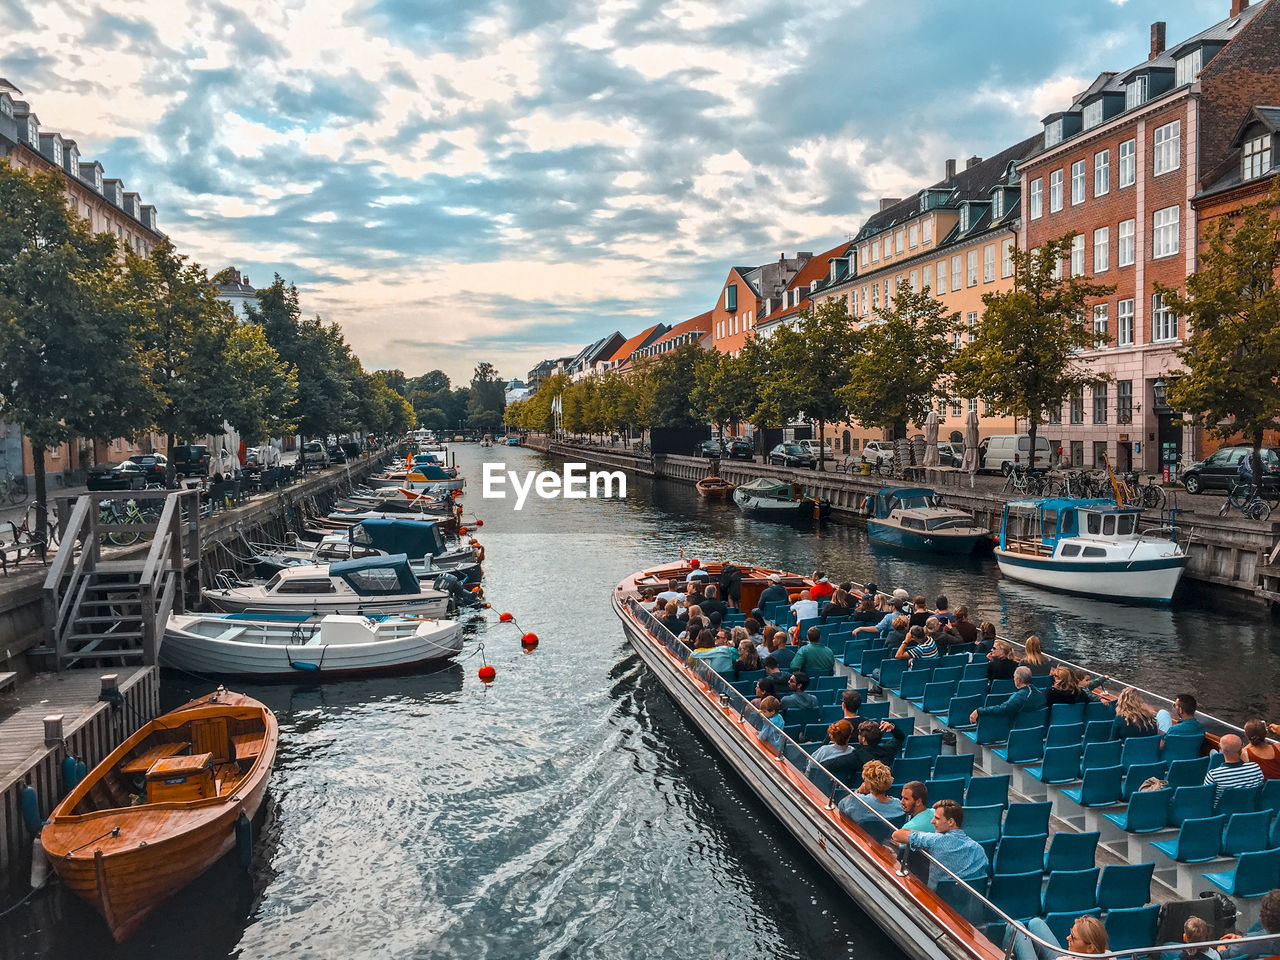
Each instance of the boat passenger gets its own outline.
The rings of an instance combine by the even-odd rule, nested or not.
[[[787,682],[789,693],[781,699],[783,710],[796,709],[812,709],[818,707],[818,700],[814,695],[807,692],[809,679],[805,671],[793,671]]]
[[[978,642],[979,633],[978,628],[970,622],[970,612],[967,606],[963,605],[957,607],[952,621],[944,624],[944,629],[948,637],[955,638],[950,642],[966,644]]]
[[[1204,728],[1195,716],[1198,704],[1193,694],[1185,693],[1175,697],[1173,713],[1163,710],[1157,711],[1156,718],[1158,729],[1166,736],[1186,736],[1197,737],[1203,740]]]
[[[864,720],[857,726],[858,742],[846,756],[833,760],[827,764],[828,770],[848,783],[859,781],[863,767],[874,760],[889,765],[901,750],[906,738],[902,729],[888,720],[877,722]],[[890,739],[885,740],[884,733],[890,733]]]
[[[671,601],[667,605],[659,619],[662,625],[674,635],[678,635],[683,629],[683,625],[680,620],[678,607],[676,601]]]
[[[909,850],[923,849],[929,852],[935,860],[962,880],[986,878],[989,867],[988,857],[982,845],[963,832],[963,807],[953,799],[943,799],[934,804],[932,819],[935,833],[899,828],[891,835],[894,843],[905,844]]]
[[[1258,765],[1266,779],[1280,779],[1280,749],[1274,744],[1268,742],[1266,736],[1266,726],[1261,719],[1252,719],[1243,726],[1248,744],[1244,747],[1243,756]]]
[[[809,673],[828,673],[834,668],[834,652],[822,643],[821,632],[818,627],[814,626],[808,629],[806,637],[807,643],[796,653],[791,665],[792,671],[803,671]]]
[[[927,634],[923,626],[912,626],[909,632],[899,645],[895,654],[896,659],[909,659],[913,663],[917,661],[937,659],[939,655],[937,646],[933,638]]]
[[[913,603],[913,610],[909,617],[909,625],[913,627],[918,626],[923,627],[927,620],[932,615],[928,610],[927,600],[924,596],[920,595],[914,598]]]
[[[704,586],[701,581],[694,581],[687,584],[685,601],[688,606],[701,605],[704,598],[703,592]]]
[[[701,632],[706,629],[707,625],[700,616],[695,616],[691,615],[685,625],[684,629],[680,635],[680,639],[687,640],[696,640]],[[714,635],[707,631],[713,641]]]
[[[881,762],[873,760],[867,763],[862,769],[862,782],[857,791],[840,801],[838,809],[847,817],[866,826],[879,823],[879,816],[893,823],[902,822],[904,816],[900,801],[887,794],[893,783],[893,776],[888,766]]]
[[[784,721],[781,715],[781,703],[776,697],[765,697],[758,707],[766,723],[762,727],[758,736],[760,740],[767,742],[780,750],[782,742],[782,729],[784,725]]]
[[[1024,655],[1019,662],[1030,669],[1033,676],[1047,676],[1050,672],[1051,664],[1043,653],[1040,638],[1035,635],[1030,635],[1024,643]]]
[[[821,623],[826,623],[830,617],[849,617],[853,612],[850,607],[848,594],[842,589],[837,588],[830,600],[823,608],[819,616]]]
[[[1045,693],[1046,704],[1051,707],[1056,704],[1073,704],[1087,702],[1089,698],[1081,689],[1074,673],[1071,669],[1065,666],[1060,665],[1052,669],[1053,682],[1051,686]]]
[[[748,638],[758,647],[762,646],[763,642],[763,638],[761,632],[761,626],[759,622],[753,618],[749,617],[745,619],[743,626],[747,632]]]
[[[733,669],[737,652],[734,648],[728,645],[727,637],[723,643],[714,640],[710,630],[705,629],[700,631],[693,651],[689,660],[698,660],[706,662],[710,667],[718,673],[727,673]]]
[[[1031,683],[1033,678],[1030,668],[1020,665],[1014,672],[1015,691],[1002,703],[978,708],[971,713],[970,722],[976,722],[980,716],[987,715],[1005,716],[1011,718],[1016,717],[1019,713],[1044,709],[1046,705],[1045,695]]]
[[[722,566],[722,571],[719,579],[720,593],[731,608],[737,609],[741,607],[741,592],[742,570],[730,562],[725,562]]]
[[[841,695],[841,702],[843,719],[849,722],[854,731],[858,731],[864,721],[859,714],[862,703],[862,697],[860,692],[849,688]]]
[[[1271,889],[1260,901],[1260,920],[1249,928],[1244,936],[1253,937],[1269,934],[1280,935],[1280,889]],[[1242,945],[1238,948],[1227,948],[1224,952],[1224,956],[1232,959],[1247,957],[1262,957],[1280,955],[1280,941],[1272,939],[1253,944]],[[1241,939],[1239,934],[1230,933],[1222,935],[1222,939]]]
[[[907,819],[902,828],[911,831],[934,832],[932,820],[932,811],[928,803],[928,788],[922,781],[910,781],[902,787],[901,806]]]
[[[803,620],[817,618],[819,614],[819,604],[812,598],[809,590],[802,591],[798,600],[791,604],[791,612],[797,624]]]
[[[1216,939],[1213,929],[1206,920],[1197,916],[1189,916],[1184,924],[1183,943],[1202,943],[1211,941]],[[1210,948],[1202,950],[1187,950],[1168,953],[1162,955],[1168,957],[1176,957],[1180,960],[1219,960],[1220,956],[1217,950]]]
[[[810,592],[813,599],[820,602],[823,599],[830,598],[834,594],[835,588],[830,582],[829,578],[821,571],[814,571],[813,578],[816,582]]]
[[[949,605],[948,598],[944,595],[940,595],[936,598],[934,615],[944,624],[949,624],[954,621],[955,617],[949,609]]]
[[[685,596],[685,592],[679,588],[679,582],[673,578],[668,584],[668,588],[658,594],[658,597],[668,601],[682,600]]]
[[[771,584],[762,591],[759,600],[759,607],[762,611],[768,603],[774,602],[789,601],[789,595],[786,589],[781,583],[782,579],[781,575],[773,572],[770,576]]]
[[[765,676],[756,681],[756,697],[752,702],[754,706],[759,707],[764,700],[770,697],[779,697],[785,690],[785,678],[780,671],[777,660],[772,656],[766,656],[761,662],[761,667],[765,672]]]
[[[878,608],[873,595],[869,593],[863,593],[861,597],[857,602],[856,607],[851,613],[851,622],[858,627],[876,623],[885,615],[882,610]]]
[[[991,650],[987,655],[987,661],[986,678],[989,683],[996,680],[1012,679],[1018,664],[1014,658],[1012,645],[1004,640],[996,640]]]
[[[1042,917],[1032,917],[1025,925],[1027,930],[1045,943],[1035,943],[1023,933],[1010,934],[1014,937],[1012,953],[1015,960],[1071,960],[1073,958],[1059,955],[1055,951],[1064,947]],[[1096,955],[1106,953],[1108,949],[1108,938],[1102,923],[1096,916],[1083,916],[1077,918],[1067,936],[1066,947],[1074,953],[1092,954]]]
[[[735,627],[733,631],[734,637],[738,651],[737,667],[738,671],[755,671],[760,669],[761,660],[756,648],[745,635],[745,628]],[[740,638],[736,637],[740,630],[744,635]]]
[[[995,624],[989,621],[983,621],[979,627],[976,653],[981,654],[987,654],[992,650],[997,639],[997,630]],[[1009,651],[1012,652],[1011,646]]]
[[[854,730],[853,726],[846,720],[839,720],[829,726],[827,730],[827,743],[817,749],[812,756],[812,763],[824,763],[836,757],[845,755],[852,749],[850,743]]]
[[[709,579],[709,573],[700,567],[700,559],[694,558],[690,560],[690,570],[686,577],[686,582],[691,582],[698,579],[705,580]]]
[[[893,593],[891,608],[887,610],[882,618],[874,625],[855,628],[852,634],[856,637],[860,634],[871,634],[880,635],[889,631],[896,617],[901,613],[905,612],[904,605],[909,602],[909,595],[904,589],[898,588]]]
[[[1226,789],[1256,789],[1262,786],[1264,779],[1262,771],[1257,763],[1242,759],[1243,742],[1240,737],[1234,734],[1223,734],[1218,742],[1225,762],[1208,770],[1203,784],[1213,786],[1215,790],[1215,807],[1221,800]]]
[[[719,599],[719,590],[716,585],[712,584],[706,587],[704,596],[700,603],[703,609],[705,614],[719,613],[723,617],[728,611],[728,607],[723,601]]]
[[[1145,702],[1135,688],[1127,687],[1116,698],[1115,717],[1112,724],[1111,739],[1122,740],[1132,737],[1152,736],[1159,732],[1155,713]]]

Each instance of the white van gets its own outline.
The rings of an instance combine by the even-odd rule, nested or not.
[[[1008,474],[1016,461],[1021,467],[1029,464],[1030,436],[1026,433],[1014,435],[999,435],[988,437],[979,443],[981,470]],[[1034,469],[1049,469],[1052,464],[1052,454],[1048,439],[1037,434]]]
[[[818,439],[813,438],[796,441],[806,448],[815,458],[819,456],[820,452],[823,448]],[[832,440],[828,439],[825,448],[824,458],[829,461],[835,459],[835,455]]]

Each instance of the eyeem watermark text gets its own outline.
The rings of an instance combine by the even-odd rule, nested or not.
[[[506,499],[508,483],[515,494],[515,510],[520,511],[531,491],[543,499],[626,498],[626,474],[621,471],[587,471],[586,463],[564,463],[562,474],[551,471],[526,471],[522,474],[505,468],[505,464],[487,462],[483,464],[482,495],[483,499]]]

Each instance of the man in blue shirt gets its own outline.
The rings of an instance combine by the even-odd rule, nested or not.
[[[981,844],[971,838],[961,829],[963,822],[963,807],[953,799],[945,799],[934,803],[932,821],[935,832],[929,833],[901,828],[893,832],[892,839],[897,844],[906,844],[909,850],[924,849],[939,863],[957,877],[966,880],[986,877],[989,866],[988,858]]]
[[[893,593],[890,608],[880,621],[874,625],[869,625],[856,628],[852,633],[855,637],[861,634],[869,634],[882,635],[891,628],[893,620],[903,612],[904,605],[909,603],[909,594],[904,589],[898,588]]]
[[[1157,712],[1157,727],[1166,736],[1188,736],[1197,737],[1203,740],[1204,728],[1195,716],[1198,705],[1196,699],[1192,694],[1184,693],[1175,698],[1172,715],[1169,711],[1161,710]]]
[[[781,698],[781,705],[784,710],[795,709],[809,709],[818,707],[817,697],[806,692],[808,684],[808,675],[802,671],[792,672],[788,682],[788,689],[792,692]]]
[[[1021,666],[1014,671],[1015,692],[1003,703],[978,708],[971,714],[970,721],[977,722],[978,717],[984,715],[997,715],[1006,716],[1012,719],[1022,712],[1040,710],[1046,708],[1046,701],[1043,693],[1031,683],[1033,676],[1029,667]]]

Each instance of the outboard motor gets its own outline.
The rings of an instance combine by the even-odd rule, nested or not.
[[[434,585],[435,589],[448,592],[454,599],[459,607],[479,605],[482,601],[480,594],[468,592],[460,579],[450,573],[442,573],[435,578]]]

